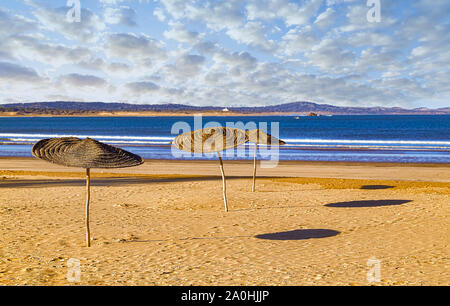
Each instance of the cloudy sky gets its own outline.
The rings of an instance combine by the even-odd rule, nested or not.
[[[276,104],[297,101],[308,101],[346,106],[450,107],[450,0],[379,0],[381,9],[379,23],[375,21],[366,0],[201,0],[197,1],[179,0],[72,0],[80,3],[80,22],[76,21],[77,13],[67,15],[71,7],[67,6],[67,0],[0,0],[0,103],[65,100],[143,103],[180,103],[196,105],[247,106]]]

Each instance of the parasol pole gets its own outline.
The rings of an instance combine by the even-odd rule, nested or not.
[[[87,168],[86,171],[86,204],[85,211],[86,231],[86,241],[87,247],[90,247],[90,234],[89,215],[90,195],[90,168]]]
[[[225,176],[222,159],[220,153],[221,152],[217,152],[220,165],[221,175],[222,173],[223,189],[223,197],[224,201],[225,211],[228,212],[228,207],[226,193],[226,185]]]
[[[254,149],[254,162],[253,177],[252,192],[255,192],[255,186],[256,174],[256,170],[257,154],[257,148],[258,144],[256,143],[253,145],[255,146]]]

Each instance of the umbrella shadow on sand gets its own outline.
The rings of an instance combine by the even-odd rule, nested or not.
[[[335,230],[325,229],[298,229],[296,230],[281,232],[262,234],[254,236],[255,238],[269,240],[299,240],[312,239],[325,238],[335,236],[341,232]]]
[[[329,207],[342,208],[356,208],[371,207],[390,206],[401,205],[407,203],[412,202],[412,200],[399,200],[390,199],[386,200],[373,200],[355,201],[341,202],[326,204],[325,206]]]
[[[386,189],[395,188],[395,186],[385,185],[365,185],[360,188],[360,189],[367,190],[375,190]]]

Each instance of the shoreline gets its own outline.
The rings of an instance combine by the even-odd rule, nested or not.
[[[279,164],[288,165],[307,165],[311,164],[320,165],[339,165],[346,166],[344,165],[353,166],[380,166],[387,167],[391,166],[400,167],[404,166],[406,167],[410,166],[419,167],[450,167],[450,163],[410,163],[388,162],[370,162],[348,161],[309,161],[293,160],[285,161],[283,160],[278,162]],[[201,159],[194,159],[190,160],[186,159],[144,159],[145,163],[163,162],[166,163],[185,163],[189,162],[196,163],[211,163],[216,162],[215,160]],[[38,160],[34,157],[10,156],[0,156],[0,161],[5,159],[10,160]],[[239,164],[247,164],[254,161],[249,159],[247,160],[243,159],[241,160],[224,160],[228,163]]]

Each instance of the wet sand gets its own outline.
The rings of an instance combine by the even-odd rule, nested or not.
[[[85,190],[82,170],[56,166],[35,159],[17,158],[0,158],[0,284],[15,285],[301,285],[367,285],[368,261],[372,257],[380,262],[380,282],[371,283],[377,285],[449,285],[450,243],[450,165],[424,165],[329,163],[282,163],[275,169],[258,169],[257,192],[251,192],[252,162],[225,162],[225,172],[230,176],[227,185],[230,212],[223,212],[222,185],[217,161],[148,161],[140,167],[117,170],[93,170],[91,214],[92,248],[85,248],[84,209]],[[67,277],[70,268],[68,262],[72,257],[81,263],[80,282],[70,282]]]

